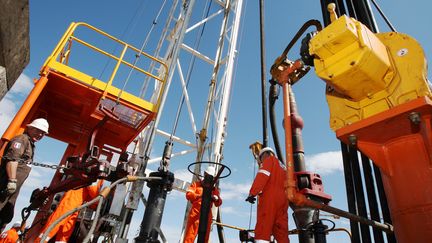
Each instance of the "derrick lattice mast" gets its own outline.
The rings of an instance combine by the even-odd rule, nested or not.
[[[142,175],[150,162],[156,162],[157,159],[151,159],[150,154],[155,143],[155,135],[161,135],[169,138],[171,142],[178,142],[189,147],[190,149],[172,153],[168,156],[173,157],[197,151],[196,161],[202,161],[206,150],[210,152],[210,156],[207,160],[219,163],[222,159],[222,152],[226,126],[234,64],[236,55],[236,48],[243,0],[209,1],[209,5],[201,6],[194,0],[179,4],[177,0],[172,3],[156,52],[159,57],[169,66],[167,84],[155,121],[139,137],[135,156],[141,164],[141,168],[138,173]],[[187,139],[174,136],[175,129],[170,133],[162,131],[159,127],[159,123],[162,116],[167,94],[169,93],[171,83],[180,81],[183,97],[189,116],[192,133],[196,135],[197,144],[190,143]],[[205,115],[201,131],[197,132],[194,115],[188,91],[188,82],[194,65],[186,63],[192,59],[200,60],[211,68],[209,75],[210,88],[205,109]],[[122,221],[121,232],[116,232],[120,235],[126,236],[132,214],[137,209],[144,183],[134,183],[124,214],[127,219]],[[219,26],[220,32],[218,38],[215,38],[213,51],[208,45],[204,51],[197,42],[190,44],[186,41],[197,32],[202,32],[206,25]],[[197,19],[193,13],[201,11],[199,7],[207,7],[207,14]],[[209,139],[206,131],[211,127],[210,122],[216,131],[215,136]],[[181,183],[180,187],[177,187],[178,183],[174,183],[174,189],[185,190],[188,183]],[[166,42],[168,48],[162,50]],[[223,237],[221,227],[219,237]],[[200,172],[200,168],[196,167],[195,171]],[[144,219],[140,227],[146,224]]]

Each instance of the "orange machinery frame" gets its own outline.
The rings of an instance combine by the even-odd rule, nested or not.
[[[125,151],[127,147],[150,122],[155,118],[166,83],[168,68],[165,63],[118,39],[85,23],[72,23],[52,53],[46,61],[40,72],[41,77],[35,81],[35,85],[3,135],[0,142],[2,154],[8,141],[15,136],[24,132],[26,124],[37,118],[42,117],[47,119],[50,125],[48,136],[68,144],[60,163],[64,164],[69,156],[81,154],[88,151],[90,138],[94,129],[98,130],[94,143],[109,160],[112,156],[113,151]],[[73,54],[72,42],[77,43],[89,49],[100,53],[115,61],[115,65],[107,82],[103,81],[81,72],[68,65],[69,60]],[[112,85],[121,64],[154,80],[159,88],[154,93],[155,101],[147,101]],[[92,31],[120,45],[123,49],[118,57],[109,53],[82,40],[74,33],[78,27]],[[137,53],[133,56],[142,56],[159,65],[159,73],[156,75],[125,60],[126,51]],[[36,236],[38,227],[33,227],[29,234],[29,241]],[[51,185],[57,183],[61,178],[61,174],[57,172],[52,180]],[[99,128],[100,123],[109,112],[110,118]],[[35,221],[42,216],[37,214]],[[101,106],[105,107],[105,112],[101,110]],[[40,187],[45,185],[34,185]]]

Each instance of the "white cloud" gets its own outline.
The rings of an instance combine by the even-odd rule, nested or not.
[[[238,183],[236,184],[227,182],[225,183],[221,183],[220,188],[221,186],[221,196],[223,200],[242,200],[248,195],[250,187],[251,187],[251,183]]]
[[[184,181],[191,182],[192,178],[192,173],[191,173],[186,169],[180,169],[182,170],[177,170],[173,172],[175,177],[175,178],[180,179]]]
[[[3,133],[7,128],[15,115],[15,114],[17,110],[17,106],[7,95],[1,100],[0,105],[0,119],[1,123],[0,124],[0,132]]]
[[[25,95],[29,93],[32,88],[33,88],[34,84],[30,77],[29,77],[23,73],[19,77],[10,90],[11,93],[16,94],[21,94]]]
[[[44,168],[38,167],[33,166],[31,172],[29,176],[23,185],[23,188],[29,188],[32,190],[37,188],[41,188],[45,186],[49,186],[50,183],[53,175],[54,175],[54,170],[48,170]],[[46,162],[41,162],[44,163],[48,163]]]
[[[306,155],[306,162],[307,170],[315,172],[321,175],[330,174],[337,172],[343,171],[342,155],[340,151],[328,151],[330,152],[325,152],[312,155]]]
[[[173,190],[169,192],[168,196],[170,200],[174,199],[178,199],[181,198],[185,200],[186,200],[185,195],[185,193],[180,191],[174,190]]]
[[[18,107],[22,104],[23,100],[19,98],[20,95],[25,96],[29,93],[33,86],[31,79],[25,74],[21,74],[11,89],[3,98],[0,102],[0,133],[4,134],[3,133],[7,128],[18,110]]]
[[[222,206],[220,207],[222,215],[229,215],[227,214],[234,215],[235,215],[243,217],[249,217],[249,216],[251,212],[254,216],[256,213],[255,207],[253,208],[254,210],[252,212],[239,210],[239,208],[237,208],[229,206]]]

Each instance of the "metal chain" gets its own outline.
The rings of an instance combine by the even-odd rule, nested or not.
[[[31,163],[27,163],[33,165],[33,166],[37,166],[45,168],[53,169],[56,170],[60,169],[64,169],[67,168],[63,165],[46,164],[37,162],[29,162]]]
[[[28,162],[28,161],[21,159],[18,160],[19,163],[23,163],[29,165],[37,166],[45,168],[47,168],[55,170],[59,170],[67,169],[67,167],[63,165],[48,164],[42,163],[37,162],[33,161]],[[4,158],[9,160],[11,161],[15,161],[5,157],[0,157],[0,158]]]

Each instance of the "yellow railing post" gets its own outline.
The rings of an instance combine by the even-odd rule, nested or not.
[[[103,91],[101,99],[106,98],[108,94],[124,99],[130,104],[134,104],[151,111],[152,112],[157,112],[161,101],[161,95],[164,90],[164,83],[166,82],[168,69],[167,65],[161,60],[144,52],[139,49],[108,34],[86,23],[81,22],[75,23],[73,22],[68,28],[51,54],[45,62],[40,74],[42,74],[48,70],[54,70],[80,81],[89,85],[94,86]],[[72,52],[72,42],[75,42],[116,61],[116,64],[110,76],[108,81],[99,80],[69,66],[68,61]],[[117,87],[111,85],[114,81],[119,69],[122,64],[133,69],[138,72],[153,79],[156,82],[160,82],[161,87],[158,91],[157,98],[155,102],[149,102],[132,94],[119,92]],[[87,42],[86,41],[75,36],[75,32],[79,26],[86,28],[111,40],[118,44],[124,46],[120,56],[109,53]],[[157,75],[150,72],[150,70],[146,70],[128,62],[123,59],[129,49],[137,55],[141,55],[161,65],[160,68],[164,69],[164,72]]]
[[[122,62],[124,56],[128,48],[128,45],[126,44],[123,49],[121,54],[108,81],[106,87],[102,96],[101,99],[104,99],[106,96],[108,88],[110,87],[114,79],[119,67]]]

